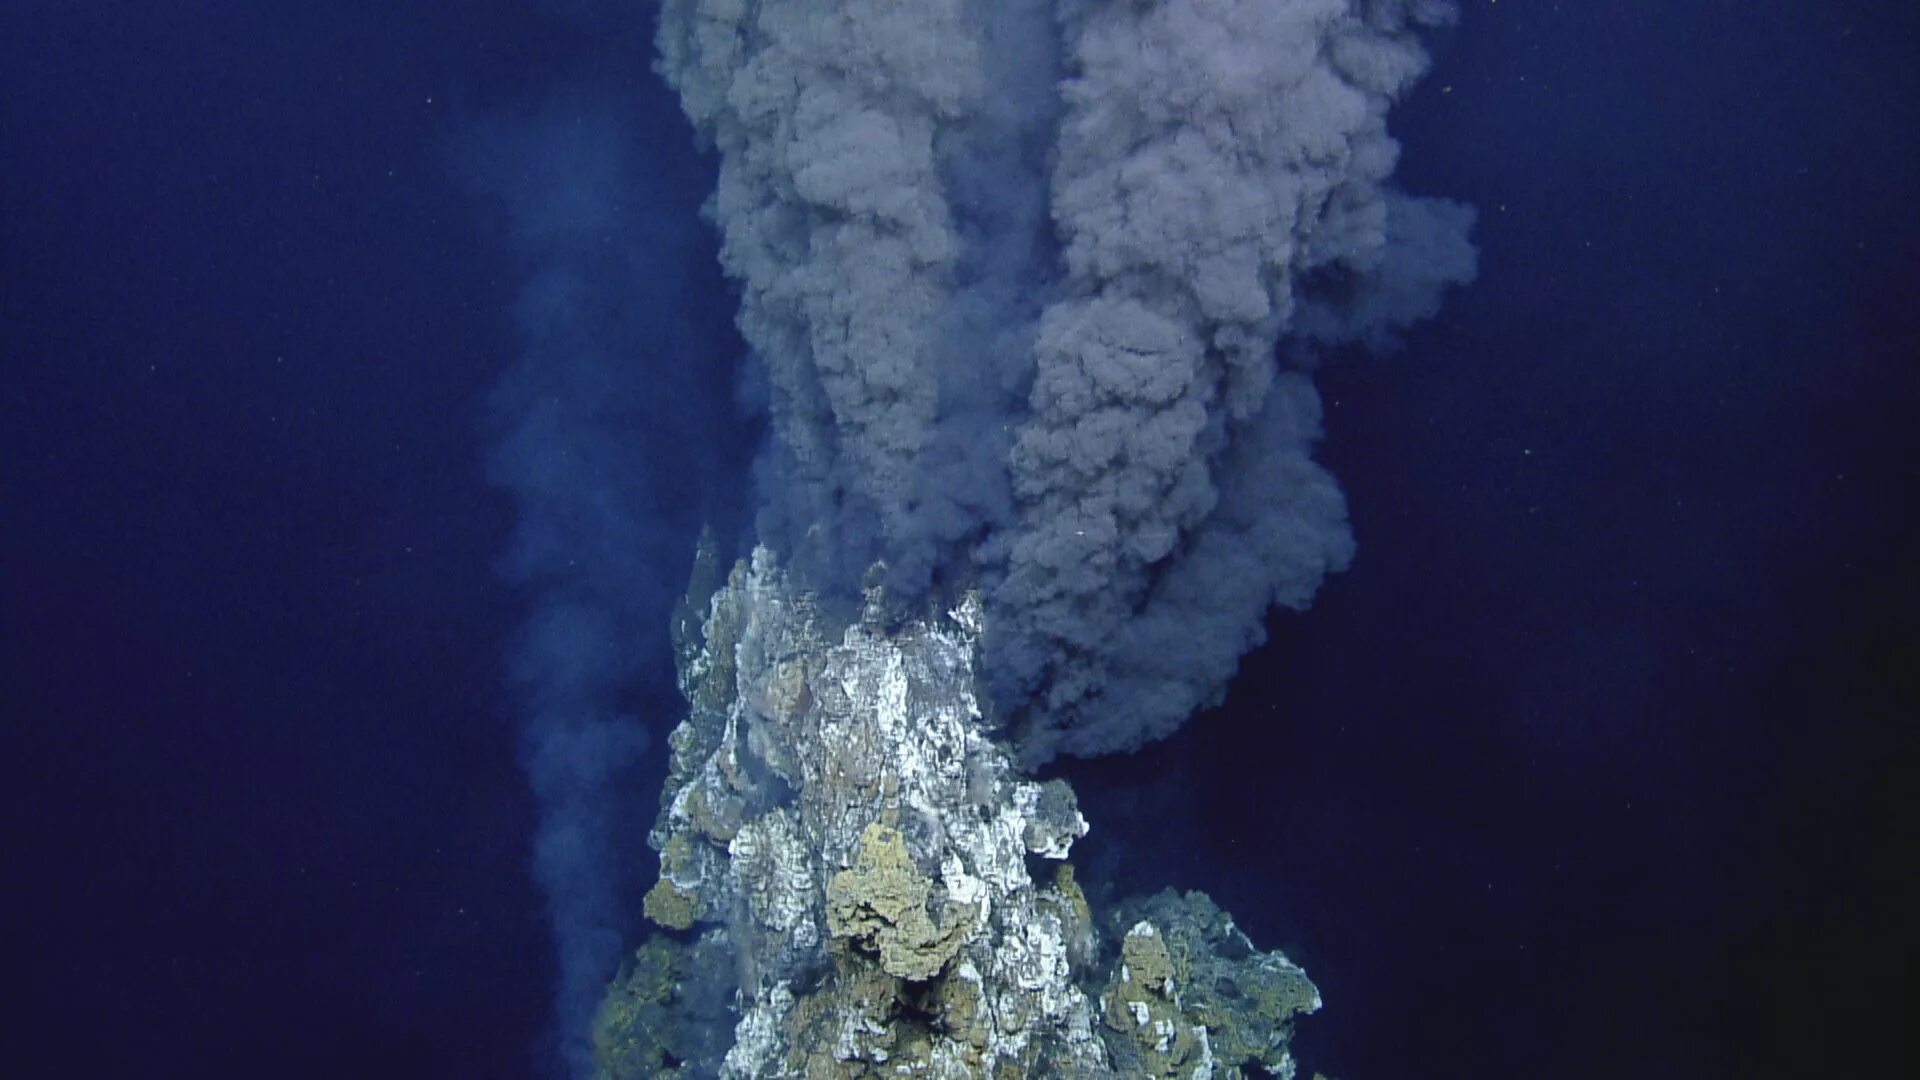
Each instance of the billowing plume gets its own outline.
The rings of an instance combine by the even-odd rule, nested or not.
[[[1338,485],[1310,459],[1321,411],[1308,375],[1321,347],[1392,344],[1398,327],[1433,314],[1445,288],[1473,277],[1470,209],[1389,189],[1398,149],[1385,128],[1386,110],[1427,68],[1414,30],[1452,19],[1451,5],[1435,0],[779,0],[666,0],[659,31],[660,69],[722,162],[709,212],[721,231],[723,265],[742,287],[740,325],[757,358],[756,389],[775,434],[760,463],[761,535],[822,589],[845,588],[881,559],[897,591],[977,583],[990,601],[989,675],[1031,761],[1129,748],[1164,735],[1219,694],[1274,603],[1304,608],[1325,574],[1347,566],[1354,550]]]

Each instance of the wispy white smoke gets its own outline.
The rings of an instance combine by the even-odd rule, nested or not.
[[[718,335],[700,268],[708,248],[689,196],[645,152],[647,140],[684,134],[638,113],[635,80],[573,86],[538,108],[500,115],[466,133],[456,163],[463,178],[482,195],[525,275],[513,314],[521,352],[491,401],[495,434],[488,475],[513,497],[519,515],[503,571],[527,595],[531,611],[512,649],[510,668],[524,721],[523,762],[542,811],[532,868],[548,899],[559,965],[555,1030],[559,1054],[576,1076],[592,1073],[591,1018],[626,945],[651,862],[642,837],[655,801],[633,770],[650,743],[648,707],[670,714],[677,704],[668,663],[667,614],[682,585],[698,526],[714,510],[712,476],[724,475],[732,410],[728,364],[704,351]]]
[[[896,589],[978,581],[991,600],[988,668],[1029,760],[1125,749],[1164,735],[1220,693],[1273,603],[1305,607],[1325,574],[1345,567],[1354,550],[1338,486],[1308,456],[1319,433],[1319,401],[1306,375],[1314,346],[1391,345],[1397,328],[1435,313],[1443,290],[1474,276],[1470,209],[1389,190],[1398,148],[1385,129],[1386,110],[1427,68],[1414,29],[1454,17],[1439,0],[779,0],[666,0],[659,33],[660,69],[723,163],[710,213],[722,232],[724,265],[743,289],[740,325],[757,356],[776,439],[761,461],[762,534],[824,589],[847,584],[875,559],[887,560]]]

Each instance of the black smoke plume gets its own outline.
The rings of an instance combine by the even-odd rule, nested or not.
[[[1320,346],[1391,344],[1398,328],[1435,312],[1443,289],[1474,276],[1470,209],[1390,188],[1398,147],[1386,131],[1387,110],[1427,69],[1415,30],[1451,20],[1451,5],[1425,0],[1089,0],[974,2],[666,0],[658,66],[722,161],[710,214],[721,232],[723,263],[742,290],[739,324],[754,351],[775,438],[760,462],[761,536],[823,590],[848,589],[878,559],[900,592],[977,583],[989,599],[988,670],[1029,762],[1128,749],[1165,734],[1219,696],[1271,604],[1305,607],[1325,574],[1345,568],[1354,550],[1338,485],[1310,459],[1321,412],[1309,376]]]

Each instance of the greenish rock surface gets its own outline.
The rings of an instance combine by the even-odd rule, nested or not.
[[[595,1017],[593,1041],[601,1076],[612,1080],[661,1074],[666,1069],[669,1056],[665,1040],[675,1021],[669,1010],[684,973],[684,955],[676,943],[657,937],[639,950],[610,987]]]
[[[692,942],[658,935],[638,949],[611,983],[595,1017],[592,1035],[596,1065],[595,1080],[640,1080],[663,1077],[709,1077],[715,1074],[710,1064],[724,1051],[729,1029],[722,1023],[733,988],[723,974],[730,969],[730,947],[717,935],[709,933]]]
[[[1238,1077],[1248,1065],[1257,1065],[1268,1074],[1291,1077],[1296,1069],[1288,1047],[1296,1017],[1319,1010],[1322,997],[1303,970],[1278,951],[1262,952],[1205,893],[1166,891],[1148,898],[1125,901],[1117,907],[1109,924],[1116,930],[1125,925],[1121,967],[1104,998],[1108,1028],[1127,1032],[1138,1047],[1149,1030],[1154,1036],[1140,1052],[1148,1064],[1172,1069],[1195,1060],[1189,1047],[1203,1042],[1216,1076]],[[1127,1026],[1124,1019],[1149,1017],[1152,1023]],[[1175,1075],[1174,1071],[1147,1072],[1147,1076]],[[1132,984],[1122,978],[1131,968]]]

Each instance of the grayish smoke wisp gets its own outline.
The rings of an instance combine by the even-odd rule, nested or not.
[[[927,0],[665,0],[658,67],[722,162],[710,213],[721,232],[724,264],[743,290],[739,323],[754,351],[776,439],[760,461],[761,534],[821,588],[847,587],[875,558],[887,561],[896,589],[978,581],[990,601],[989,671],[1029,760],[1128,749],[1166,734],[1220,695],[1272,604],[1306,607],[1325,574],[1347,566],[1354,552],[1339,487],[1309,456],[1320,433],[1318,399],[1308,376],[1320,347],[1393,345],[1399,328],[1435,313],[1444,288],[1472,279],[1471,209],[1390,189],[1397,151],[1385,114],[1428,66],[1414,31],[1453,19],[1452,4],[1430,0]]]

